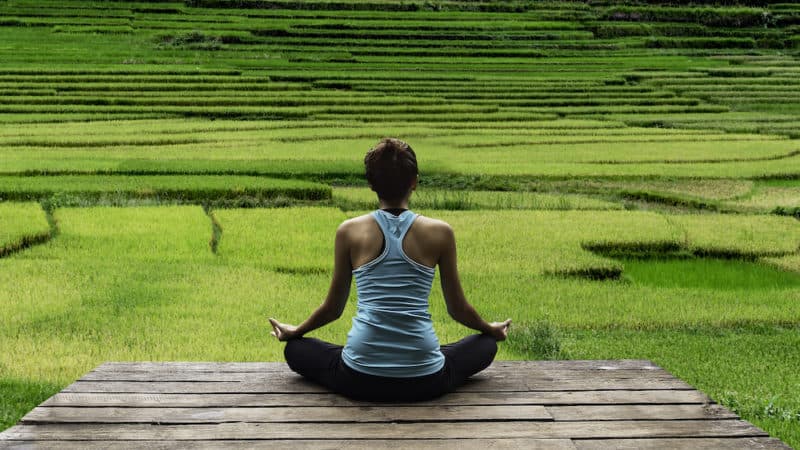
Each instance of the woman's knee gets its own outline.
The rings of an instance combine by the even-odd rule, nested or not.
[[[469,337],[469,346],[476,354],[483,355],[491,361],[497,353],[498,348],[496,339],[489,335],[485,334],[477,334]]]
[[[487,363],[487,367],[494,359],[498,350],[497,341],[493,337],[486,335],[480,335],[478,341],[479,353],[485,356]]]
[[[284,350],[284,356],[290,368],[294,371],[302,374],[310,370],[333,370],[340,358],[342,346],[333,344],[314,338],[308,338],[304,337],[287,341]]]
[[[484,339],[488,342],[485,344],[488,348],[493,357],[495,356],[498,350],[497,340],[492,337],[488,336],[485,337],[488,339]]]
[[[292,339],[287,341],[284,350],[284,356],[287,363],[292,370],[296,371],[301,362],[302,356],[305,353],[303,349],[304,347],[304,343],[302,338],[298,339]]]

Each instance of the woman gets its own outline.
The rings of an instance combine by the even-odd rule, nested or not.
[[[511,321],[487,323],[466,300],[458,276],[454,233],[447,223],[417,215],[408,210],[409,197],[417,185],[418,173],[415,153],[405,142],[395,139],[382,139],[365,157],[366,179],[379,198],[380,210],[342,222],[336,233],[333,279],[325,301],[299,326],[284,324],[270,317],[274,337],[286,342],[285,357],[292,370],[334,391],[355,399],[378,401],[410,401],[430,399],[453,390],[469,377],[489,366],[497,351],[496,341],[505,340]],[[440,271],[441,284],[448,312],[453,319],[482,333],[469,336],[455,343],[440,347],[428,310],[428,299],[437,264]],[[357,310],[344,347],[301,336],[340,317],[345,307],[353,274],[356,279],[358,297]]]

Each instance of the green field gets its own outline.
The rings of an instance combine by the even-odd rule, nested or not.
[[[51,229],[44,212],[38,203],[20,203],[2,202],[0,206],[0,257],[6,256],[40,242],[47,240],[51,237]]]
[[[469,299],[488,320],[515,319],[500,359],[648,358],[790,445],[800,447],[800,89],[800,5],[772,0],[610,2],[491,0],[480,1],[284,0],[88,1],[0,0],[0,373],[0,431],[12,425],[36,405],[105,360],[281,361],[283,348],[268,335],[267,316],[298,323],[322,300],[330,278],[334,231],[340,222],[378,206],[363,179],[363,154],[384,135],[407,140],[417,152],[422,176],[411,206],[423,214],[449,221],[456,231],[463,282]],[[449,320],[437,282],[430,308],[440,340],[452,341],[469,331]],[[343,318],[314,335],[343,343],[356,302],[352,297]]]

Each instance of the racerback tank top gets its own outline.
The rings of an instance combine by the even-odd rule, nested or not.
[[[405,254],[402,248],[403,239],[418,215],[407,210],[397,216],[380,209],[372,213],[384,236],[384,250],[377,258],[353,270],[357,288],[357,311],[342,354],[343,361],[352,369],[372,375],[388,377],[412,377],[429,375],[438,371],[444,366],[444,360],[428,309],[428,302],[435,270],[414,261]]]

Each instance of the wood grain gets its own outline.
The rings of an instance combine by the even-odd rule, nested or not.
[[[427,440],[423,439],[404,441],[410,445],[402,446],[395,440],[368,439],[348,440],[305,440],[301,439],[285,440],[149,440],[124,441],[120,440],[92,441],[6,441],[10,446],[6,448],[17,450],[44,449],[69,450],[88,450],[116,448],[120,447],[147,450],[183,449],[214,449],[258,449],[273,450],[277,449],[318,450],[394,450],[400,448],[409,448],[425,450],[481,450],[504,449],[557,450],[575,450],[575,444],[570,439],[529,439],[525,438],[507,439],[478,439],[437,439]]]
[[[694,419],[735,419],[739,417],[729,410],[716,404],[708,405],[593,405],[571,406],[548,406],[546,409],[555,420],[564,421],[605,420],[671,420]]]
[[[221,381],[217,382],[167,381],[77,381],[63,390],[63,392],[78,393],[199,393],[206,394],[239,393],[324,393],[326,389],[294,376],[288,376],[252,381]],[[506,392],[551,391],[606,390],[621,390],[692,389],[686,382],[672,378],[611,378],[593,379],[589,378],[569,379],[527,379],[518,378],[482,377],[462,386],[459,390],[463,392]]]
[[[280,394],[255,394],[245,393],[223,394],[191,394],[113,393],[74,393],[60,392],[44,402],[41,406],[84,406],[91,407],[114,406],[126,407],[133,406],[145,408],[150,407],[245,407],[260,406],[264,407],[317,406],[342,407],[374,404],[369,402],[354,401],[333,393]],[[554,405],[639,404],[645,405],[672,404],[705,404],[711,402],[707,396],[695,390],[600,390],[596,391],[542,391],[520,392],[454,392],[425,403],[433,405],[503,405],[526,404]],[[389,403],[384,406],[403,405],[400,403]]]
[[[166,439],[173,440],[244,439],[290,439],[300,437],[307,439],[461,439],[478,437],[490,439],[521,438],[555,439],[562,438],[600,438],[604,439],[672,437],[761,437],[767,434],[744,421],[736,420],[670,420],[666,421],[583,421],[559,422],[482,422],[478,424],[469,422],[439,423],[354,423],[342,424],[320,423],[223,423],[208,425],[70,424],[18,425],[4,432],[5,438],[19,440],[115,440],[151,440]]]
[[[334,408],[328,407],[302,407],[280,408],[248,407],[215,408],[199,407],[193,408],[67,407],[38,407],[20,421],[24,424],[47,423],[143,423],[168,424],[247,422],[260,423],[303,422],[356,422],[360,423],[383,422],[421,422],[438,421],[442,422],[469,421],[552,421],[552,417],[543,406],[519,405],[515,406],[428,406],[388,407],[359,406]]]

